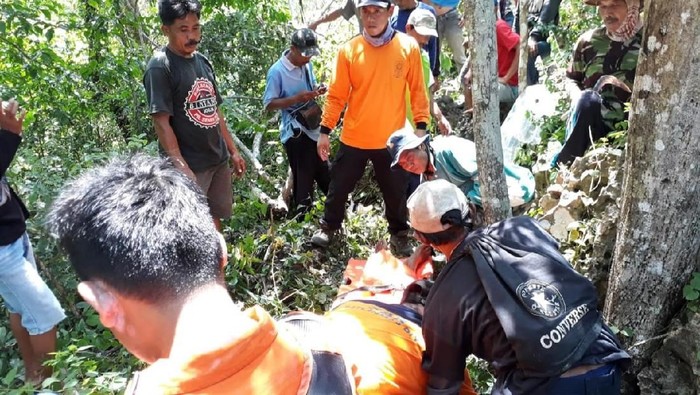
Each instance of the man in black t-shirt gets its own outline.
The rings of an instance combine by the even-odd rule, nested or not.
[[[143,82],[147,96],[149,108],[162,153],[168,156],[176,167],[196,182],[207,196],[212,216],[219,230],[221,226],[220,219],[230,217],[232,206],[231,176],[241,176],[246,168],[245,161],[241,158],[229,133],[224,116],[219,108],[222,102],[216,83],[214,71],[208,59],[196,51],[201,38],[201,26],[199,21],[201,6],[198,0],[159,0],[159,15],[162,22],[161,29],[168,39],[167,46],[157,51],[148,63]]]
[[[443,179],[422,183],[408,200],[409,218],[418,239],[443,253],[448,260],[427,296],[422,325],[426,348],[423,358],[423,368],[429,375],[427,394],[457,394],[463,380],[466,357],[472,354],[489,362],[497,378],[491,394],[505,395],[584,394],[620,394],[620,368],[629,363],[630,358],[604,323],[598,310],[596,292],[590,281],[576,272],[559,252],[556,241],[529,217],[510,218],[481,229],[472,229],[470,209],[464,194],[455,186]]]

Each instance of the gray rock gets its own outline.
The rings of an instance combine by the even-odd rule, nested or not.
[[[659,395],[697,395],[700,388],[700,360],[699,356],[700,350],[700,314],[696,313],[690,319],[688,323],[673,330],[663,342],[662,346],[652,355],[651,364],[639,373],[639,386],[642,394]]]

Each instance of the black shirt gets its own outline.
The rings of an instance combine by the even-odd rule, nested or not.
[[[174,53],[166,47],[156,52],[148,63],[143,82],[146,92],[150,114],[163,113],[171,114],[170,124],[177,139],[182,156],[193,171],[201,171],[220,164],[228,159],[229,155],[219,125],[218,107],[222,102],[216,83],[214,71],[208,59],[196,51],[191,58],[184,58]]]
[[[5,246],[10,244],[17,240],[26,230],[25,220],[29,215],[27,209],[9,185],[6,178],[6,173],[16,153],[21,141],[21,136],[6,130],[0,130],[0,246]]]

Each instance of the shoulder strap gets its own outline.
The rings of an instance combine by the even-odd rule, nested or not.
[[[309,90],[313,90],[312,81],[311,83],[310,67],[308,63],[307,64],[303,66],[303,72],[306,77],[307,84],[309,88]]]
[[[306,395],[353,395],[353,387],[350,382],[350,376],[347,371],[345,363],[341,355],[333,352],[312,350],[313,362],[313,366],[310,384]]]

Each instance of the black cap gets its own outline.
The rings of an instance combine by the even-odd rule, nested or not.
[[[320,51],[317,44],[317,40],[316,35],[312,29],[306,28],[296,30],[292,35],[291,40],[291,45],[295,47],[300,51],[302,56],[309,57],[319,55]]]

